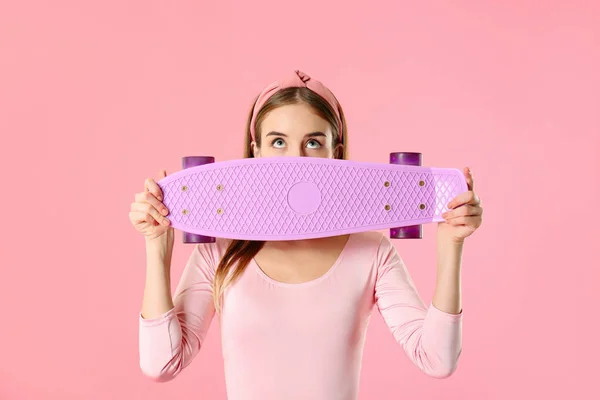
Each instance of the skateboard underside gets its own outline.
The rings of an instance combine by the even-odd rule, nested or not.
[[[226,161],[189,168],[170,175],[158,182],[163,192],[163,202],[170,212],[168,217],[173,227],[182,231],[207,236],[251,240],[281,240],[304,239],[422,224],[442,221],[441,214],[447,210],[447,204],[457,195],[467,190],[465,179],[460,170],[358,162],[345,160],[319,159],[308,157],[271,157],[266,158]]]

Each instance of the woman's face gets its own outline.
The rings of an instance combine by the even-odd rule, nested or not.
[[[335,152],[333,145],[333,133],[329,123],[314,113],[310,106],[306,104],[294,104],[276,108],[267,114],[262,122],[260,131],[261,139],[261,145],[259,149],[253,141],[252,146],[254,157],[289,156],[300,156],[334,158]]]

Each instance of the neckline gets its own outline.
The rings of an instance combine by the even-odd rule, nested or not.
[[[330,268],[322,275],[309,281],[297,283],[289,283],[276,280],[268,276],[261,268],[256,261],[254,257],[249,261],[255,271],[266,281],[274,285],[284,287],[295,287],[297,288],[311,286],[317,284],[326,279],[334,272],[342,261],[350,246],[350,242],[354,239],[355,234],[351,233],[337,258]]]

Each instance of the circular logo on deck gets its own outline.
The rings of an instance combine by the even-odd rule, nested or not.
[[[289,206],[296,212],[300,214],[309,214],[316,211],[321,202],[321,194],[316,184],[309,182],[299,182],[291,187],[288,193],[287,198]]]

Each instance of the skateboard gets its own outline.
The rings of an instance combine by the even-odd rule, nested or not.
[[[457,195],[468,190],[464,175],[459,169],[422,167],[422,153],[390,153],[390,164],[311,157],[276,157],[252,158],[215,162],[214,157],[202,156],[182,157],[182,169],[157,182],[163,193],[163,203],[167,207],[172,227],[183,232],[183,243],[201,243],[214,242],[216,237],[244,240],[297,240],[339,235],[372,230],[390,229],[390,238],[422,238],[422,224],[444,221],[440,214],[448,210],[447,205]]]

